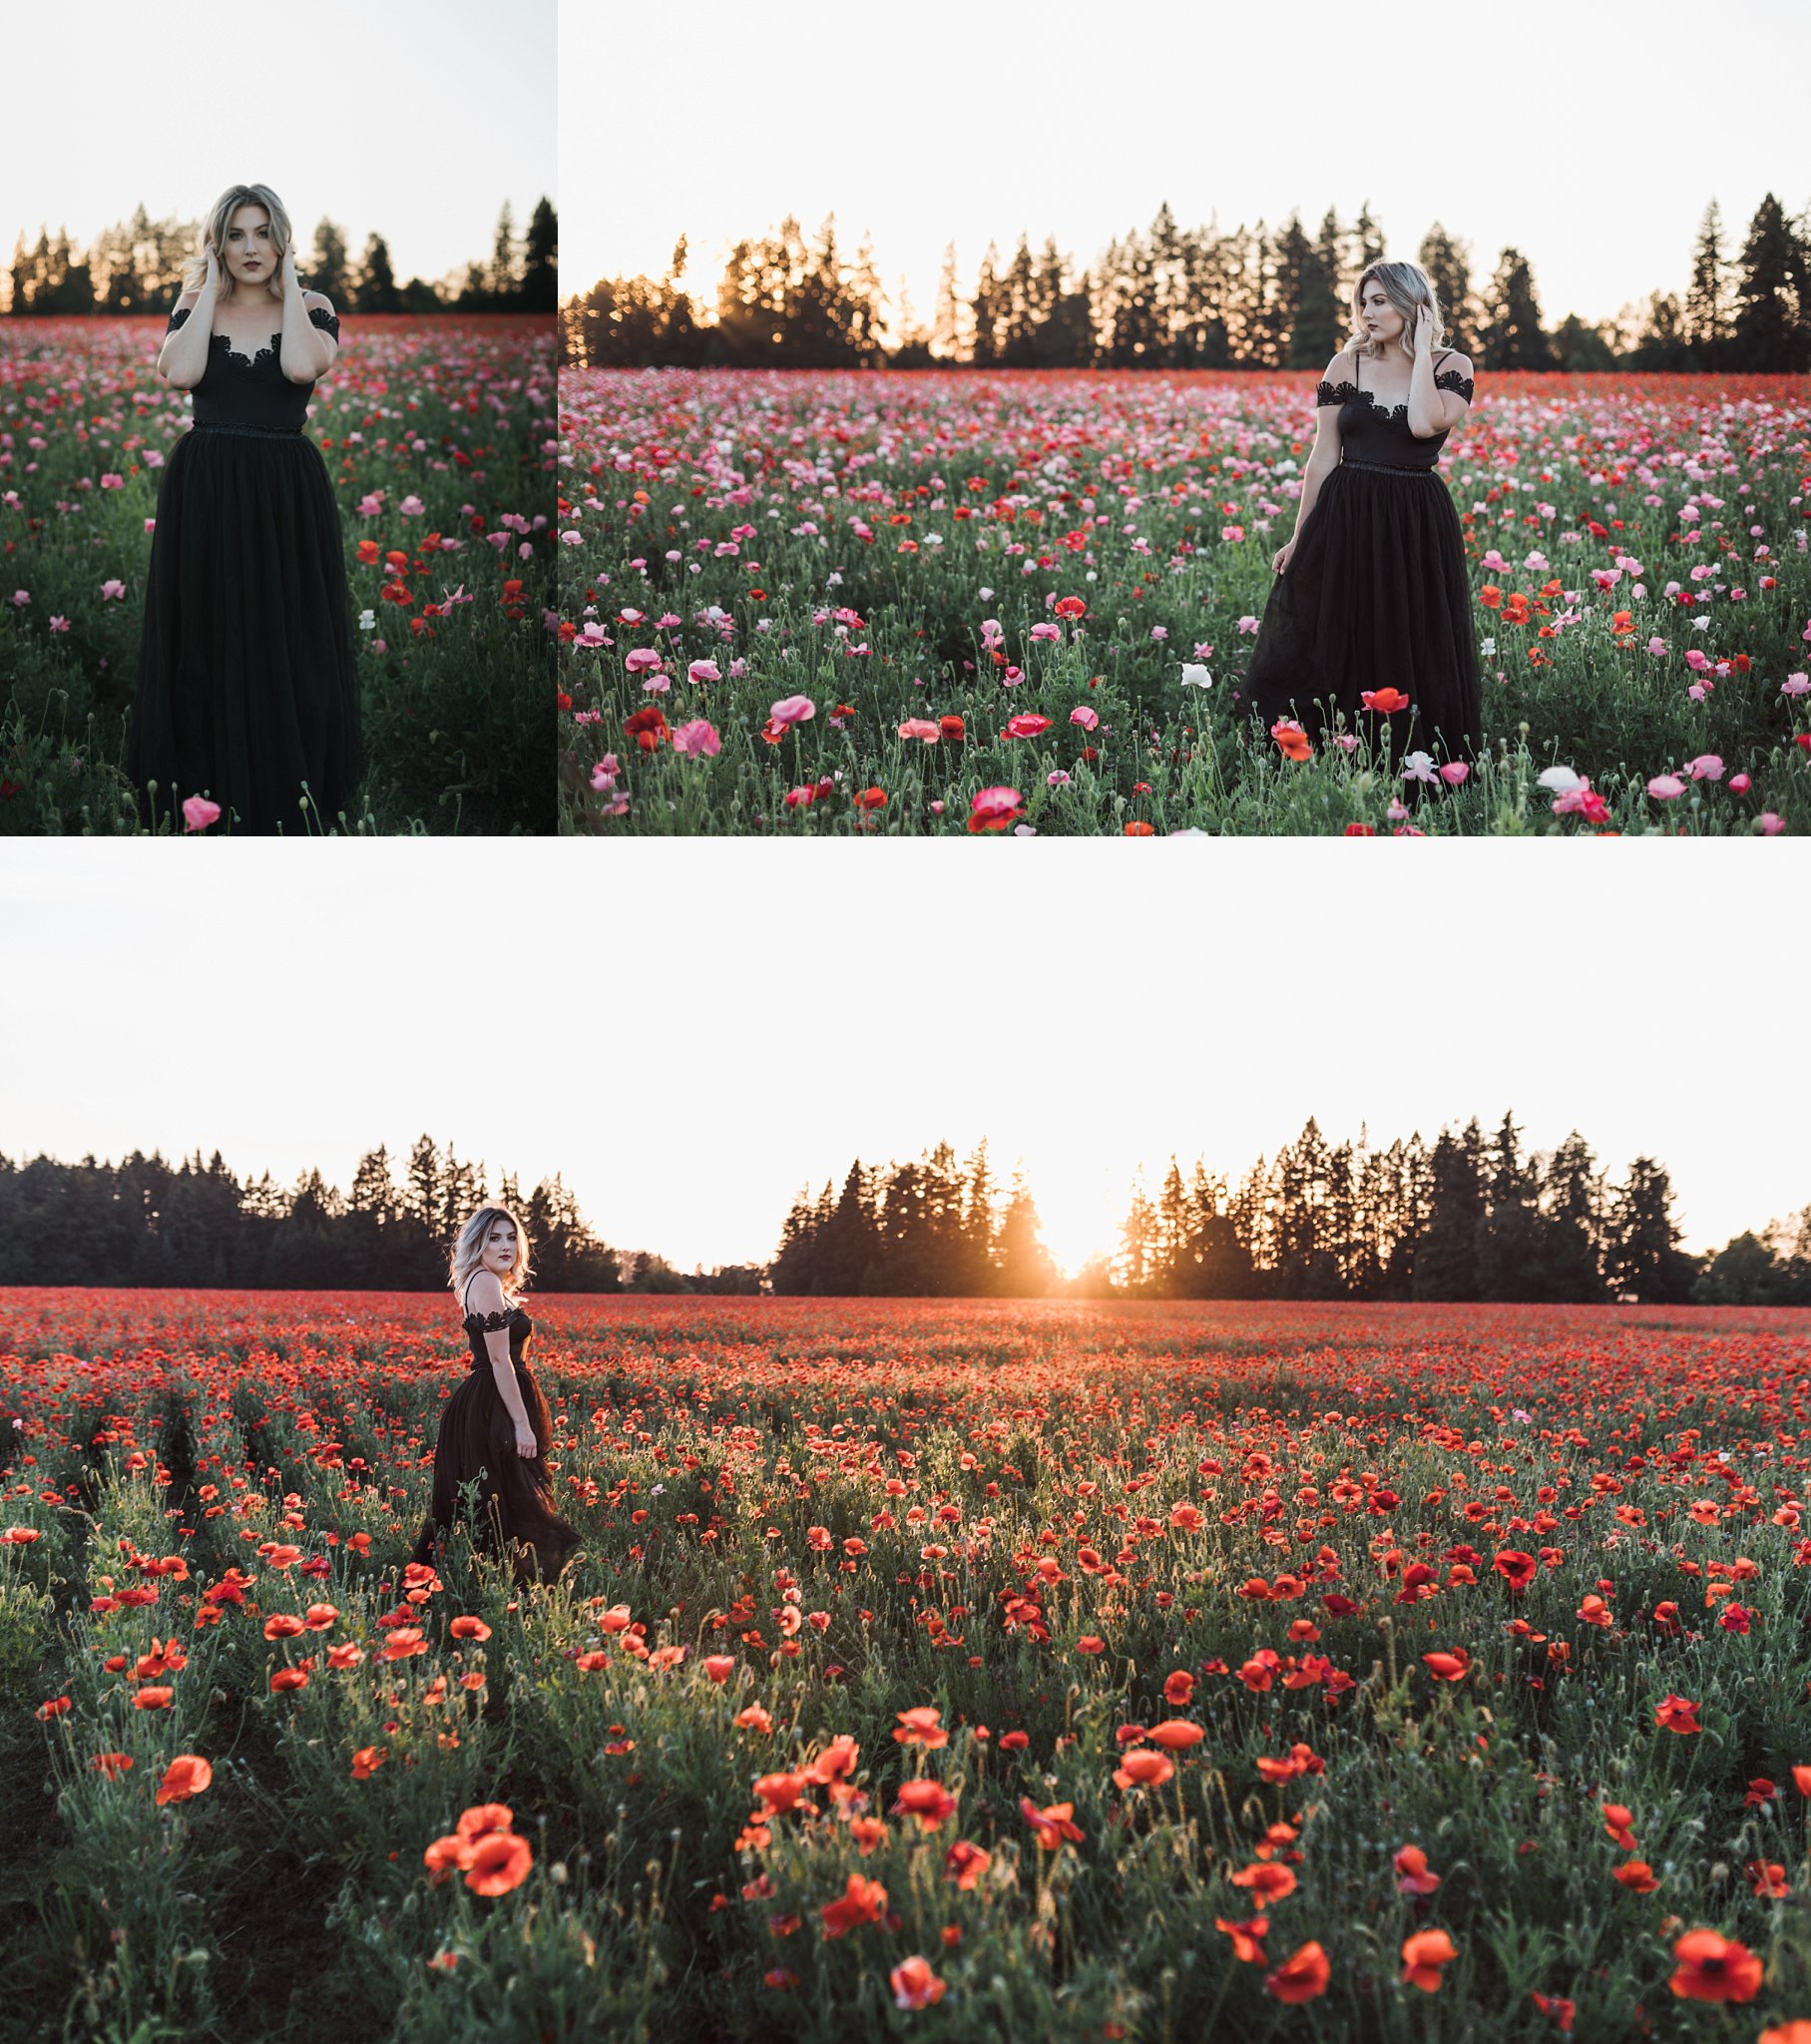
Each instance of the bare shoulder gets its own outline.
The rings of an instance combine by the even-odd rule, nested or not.
[[[1448,350],[1439,363],[1438,373],[1456,372],[1465,377],[1472,377],[1475,372],[1472,360],[1463,352],[1456,350]]]
[[[1349,354],[1343,352],[1334,356],[1329,362],[1322,378],[1322,385],[1336,391],[1344,387],[1351,387],[1353,382],[1353,361]],[[1325,405],[1324,398],[1321,402],[1323,409]]]
[[[180,295],[175,310],[192,310],[199,301],[200,289],[185,289]]]
[[[303,301],[305,308],[310,311],[319,310],[332,314],[334,309],[329,298],[320,292],[309,290],[303,290]]]
[[[464,1293],[466,1310],[484,1314],[503,1308],[504,1298],[501,1282],[495,1274],[487,1270],[479,1270],[470,1280]]]

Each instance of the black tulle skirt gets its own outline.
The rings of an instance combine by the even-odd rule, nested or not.
[[[488,1363],[472,1368],[451,1395],[442,1411],[435,1452],[431,1513],[416,1542],[413,1559],[432,1563],[447,1535],[463,1522],[479,1552],[510,1561],[518,1578],[550,1580],[559,1574],[583,1536],[554,1510],[554,1484],[545,1459],[553,1436],[551,1413],[527,1362],[515,1363],[517,1383],[540,1452],[532,1459],[518,1454],[514,1426]],[[460,1486],[474,1480],[478,1485],[475,1514],[462,1520]]]
[[[332,489],[318,448],[302,433],[206,425],[179,439],[162,472],[147,591],[129,764],[148,823],[184,829],[183,800],[201,794],[223,808],[217,831],[296,834],[333,827],[337,811],[353,809],[362,771],[357,687],[341,529]],[[304,786],[318,815],[306,819],[300,806]]]
[[[1387,725],[1394,760],[1421,749],[1439,760],[1469,760],[1482,746],[1480,673],[1461,527],[1449,490],[1437,472],[1392,470],[1344,463],[1327,473],[1285,572],[1274,578],[1244,683],[1245,701],[1266,727],[1292,716],[1315,738],[1343,716],[1345,729],[1378,738]],[[1390,689],[1407,699],[1409,707],[1384,717],[1366,711],[1362,696]]]

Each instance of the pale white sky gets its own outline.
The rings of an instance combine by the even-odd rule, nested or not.
[[[1136,1165],[1158,1174],[1170,1151],[1235,1175],[1318,1119],[1335,1142],[1367,1123],[1374,1141],[1515,1108],[1531,1148],[1551,1148],[1576,1125],[1617,1177],[1642,1152],[1670,1167],[1689,1247],[1711,1247],[1811,1201],[1811,1095],[1770,1051],[1797,1029],[1804,982],[1781,946],[1801,910],[1805,863],[1791,843],[1026,842],[976,843],[558,842],[13,843],[0,867],[0,1149],[10,1158],[220,1150],[241,1178],[268,1170],[287,1186],[311,1163],[344,1191],[366,1147],[402,1152],[422,1132],[529,1184],[559,1170],[606,1241],[660,1250],[682,1267],[767,1259],[794,1190],[947,1138],[965,1155],[985,1135],[1000,1173],[1023,1158],[1054,1252],[1070,1266],[1113,1244]],[[1722,989],[1745,1048],[1703,1024],[1705,989]]]
[[[561,0],[560,137],[564,178],[563,289],[585,289],[602,274],[663,273],[679,233],[690,237],[689,283],[711,303],[728,245],[797,217],[809,238],[832,210],[847,254],[869,230],[895,317],[902,271],[919,318],[929,324],[943,248],[953,238],[968,292],[990,238],[1008,258],[1022,230],[1089,265],[1116,235],[1146,226],[1165,199],[1182,226],[1278,224],[1295,208],[1312,233],[1330,206],[1349,224],[1367,198],[1393,257],[1412,258],[1434,219],[1471,247],[1474,281],[1488,278],[1505,244],[1531,258],[1546,320],[1606,317],[1655,289],[1683,289],[1699,217],[1715,196],[1734,245],[1768,188],[1793,215],[1811,198],[1801,116],[1811,17],[1801,0],[1652,0],[1638,10],[1597,0],[1527,0],[1506,12],[1457,5],[1380,8],[1349,0],[1292,0],[1290,5],[1164,0],[1118,11],[1075,0],[920,0],[904,11],[831,0],[689,0],[681,20],[627,0]],[[637,137],[630,178],[619,131],[626,121]]]
[[[519,234],[542,195],[557,201],[553,126],[557,27],[554,0],[432,0],[431,6],[375,6],[367,0],[312,0],[296,11],[244,5],[216,11],[148,8],[139,0],[6,0],[0,11],[0,67],[8,81],[0,138],[0,259],[10,260],[17,234],[65,226],[79,247],[144,203],[151,217],[196,220],[230,183],[267,183],[284,201],[306,250],[323,215],[343,228],[355,256],[372,231],[385,236],[399,281],[415,273],[432,280],[490,254],[501,204],[510,201]]]

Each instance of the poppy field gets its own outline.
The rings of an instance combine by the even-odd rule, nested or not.
[[[438,1574],[406,1559],[428,1497],[436,1409],[468,1362],[449,1301],[432,1295],[64,1291],[8,1293],[0,1595],[0,1726],[16,1972],[0,2035],[710,2038],[1707,2038],[1801,2044],[1811,2032],[1811,1312],[1726,1309],[1129,1305],[531,1297],[558,1497],[587,1545],[558,1587],[518,1586],[459,1537]]]
[[[1312,375],[569,371],[562,375],[562,827],[585,832],[880,833],[1774,833],[1811,829],[1811,407],[1801,378],[1495,374],[1480,369],[1476,406],[1445,445],[1441,465],[1465,533],[1484,688],[1485,752],[1472,762],[1390,756],[1364,732],[1336,731],[1318,745],[1288,720],[1266,732],[1247,712],[1240,688],[1313,440]],[[1376,711],[1398,707],[1381,677]]]
[[[306,430],[320,449],[341,510],[368,769],[358,811],[333,827],[368,833],[549,831],[554,825],[548,669],[556,578],[551,508],[556,376],[551,322],[525,317],[369,318],[347,319],[339,358],[313,394]],[[125,759],[160,468],[186,426],[190,398],[155,375],[162,321],[22,318],[0,322],[0,832],[129,832],[140,826]]]

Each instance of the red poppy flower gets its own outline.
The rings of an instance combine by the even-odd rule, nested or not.
[[[1518,1547],[1506,1547],[1490,1565],[1511,1586],[1511,1590],[1525,1590],[1535,1579],[1535,1558]]]
[[[509,1892],[521,1885],[532,1867],[532,1849],[527,1839],[510,1831],[492,1831],[477,1839],[471,1848],[465,1874],[466,1885],[477,1894],[492,1897]]]
[[[1625,1805],[1609,1804],[1602,1809],[1606,1832],[1617,1845],[1627,1850],[1635,1850],[1636,1840],[1632,1830],[1632,1813]]]
[[[1112,1779],[1121,1789],[1129,1789],[1133,1786],[1160,1787],[1174,1776],[1174,1764],[1162,1753],[1139,1750],[1126,1754]]]
[[[1246,1963],[1265,1963],[1265,1957],[1260,1940],[1267,1935],[1269,1924],[1267,1915],[1260,1915],[1235,1923],[1215,1917],[1215,1928],[1232,1938],[1233,1954],[1236,1960]]]
[[[161,1806],[174,1801],[184,1801],[205,1790],[211,1786],[213,1775],[211,1763],[201,1756],[183,1755],[175,1758],[163,1776],[156,1796],[156,1803]]]
[[[938,1781],[919,1779],[902,1784],[893,1807],[894,1813],[916,1816],[922,1829],[929,1831],[935,1830],[956,1810],[957,1801]]]
[[[879,1921],[885,1910],[889,1896],[883,1884],[852,1873],[848,1877],[844,1895],[820,1909],[825,1940],[842,1936],[859,1925]]]
[[[1679,1964],[1667,1983],[1676,1996],[1700,2001],[1744,2003],[1753,1999],[1760,1988],[1764,1962],[1738,1942],[1726,1939],[1712,1929],[1700,1928],[1688,1932],[1673,1945],[1673,1955]]]
[[[1063,1841],[1082,1842],[1085,1833],[1073,1822],[1074,1806],[1072,1802],[1055,1803],[1041,1809],[1028,1798],[1022,1797],[1020,1803],[1022,1815],[1035,1829],[1040,1847],[1052,1851],[1060,1850]]]
[[[1303,2003],[1318,1997],[1325,1992],[1330,1976],[1330,1964],[1321,1944],[1310,1940],[1264,1978],[1266,1989],[1274,1997],[1286,2003]]]
[[[1697,1720],[1697,1713],[1701,1707],[1695,1702],[1669,1694],[1655,1709],[1655,1722],[1657,1726],[1682,1736],[1696,1734],[1702,1729]]]
[[[1435,1929],[1412,1934],[1402,1945],[1403,1981],[1427,1992],[1438,1991],[1442,1978],[1442,1968],[1458,1957],[1458,1950],[1445,1930]]]

